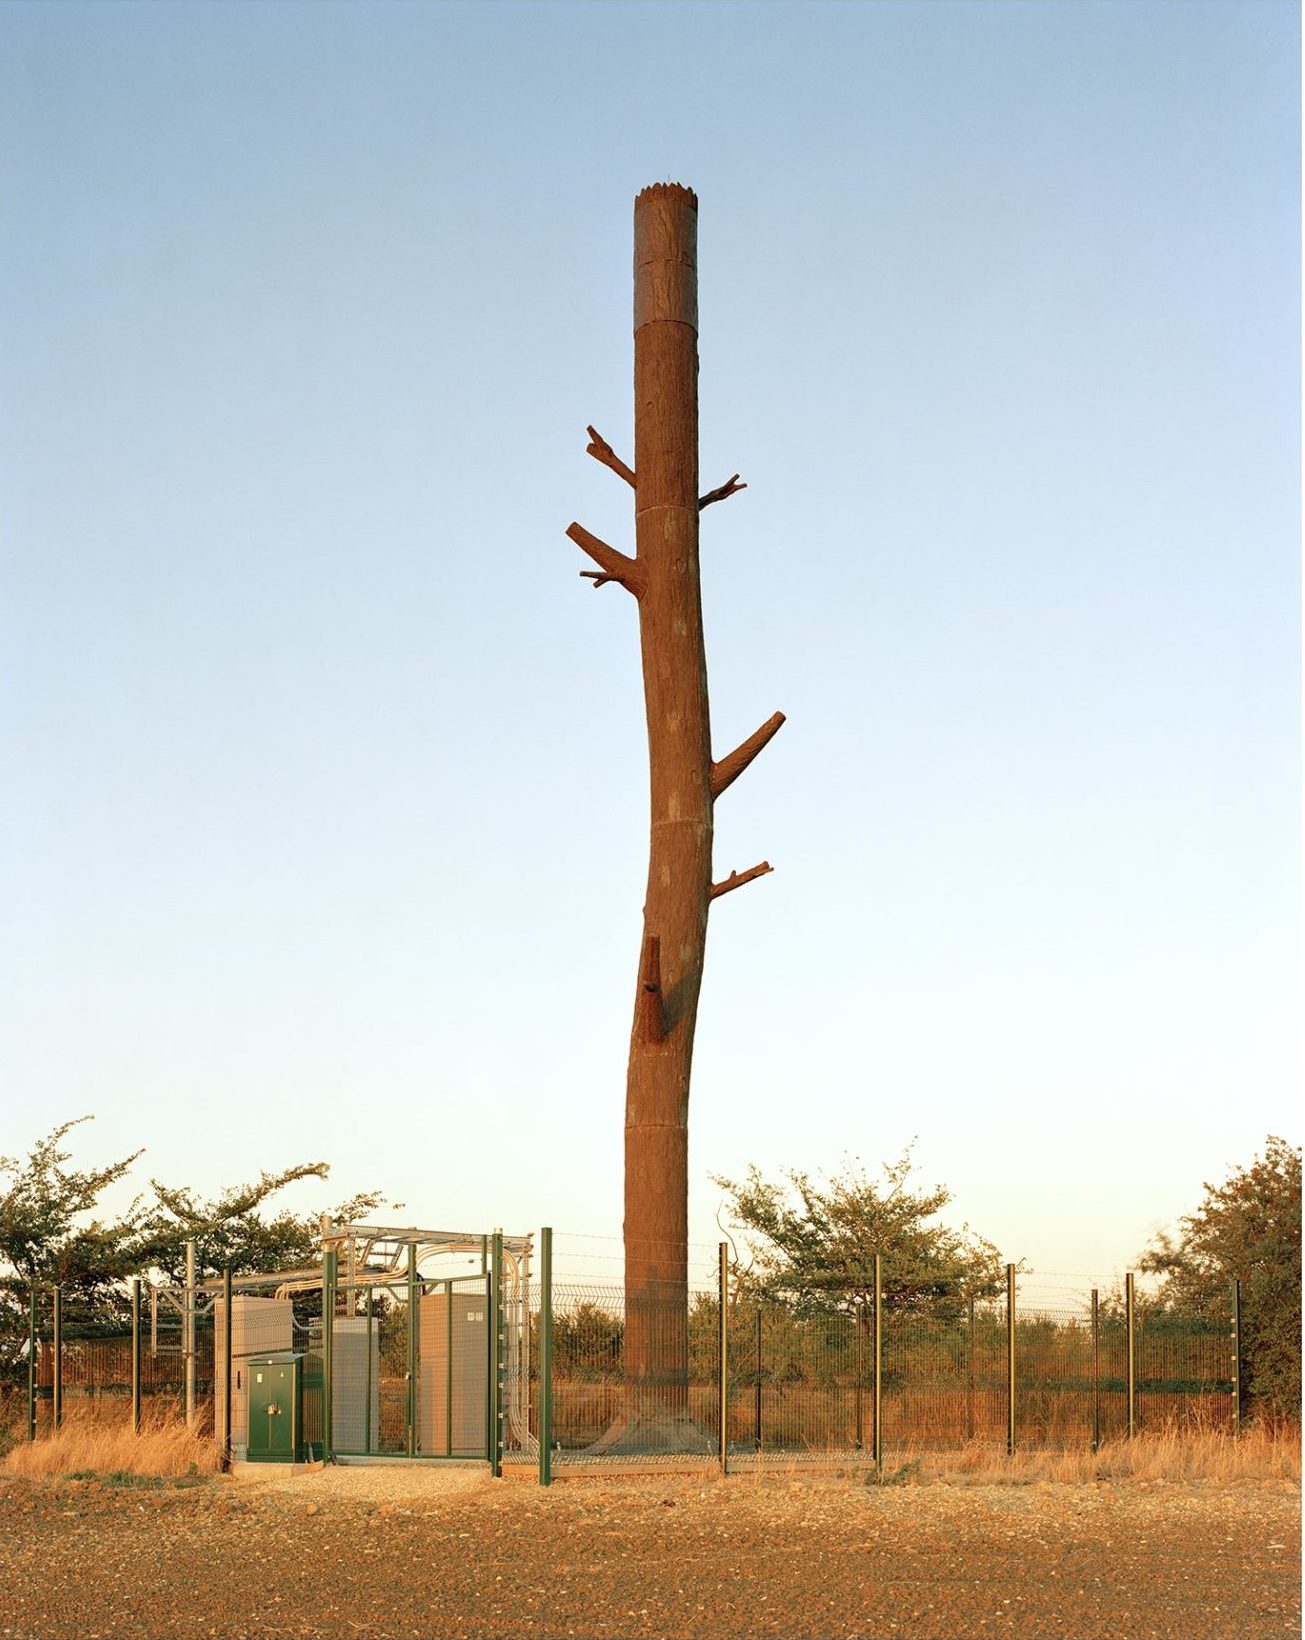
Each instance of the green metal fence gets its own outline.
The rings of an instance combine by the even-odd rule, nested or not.
[[[621,1287],[598,1283],[557,1283],[552,1286],[549,1356],[541,1358],[551,1382],[550,1448],[553,1466],[634,1459],[656,1452],[694,1452],[707,1458],[716,1450],[720,1403],[719,1301],[715,1292],[691,1292],[688,1302],[643,1300],[641,1311],[646,1349],[655,1360],[676,1360],[681,1366],[668,1372],[641,1370],[627,1349],[626,1299]],[[542,1317],[534,1318],[532,1332],[543,1334]]]
[[[1176,1315],[1148,1305],[1127,1280],[1122,1298],[1046,1302],[1008,1271],[1006,1295],[982,1300],[947,1292],[913,1303],[881,1301],[882,1281],[863,1294],[784,1301],[732,1281],[723,1250],[716,1287],[700,1285],[679,1301],[643,1301],[633,1329],[620,1284],[553,1280],[551,1233],[544,1232],[537,1280],[523,1259],[504,1261],[499,1238],[487,1238],[479,1267],[461,1273],[417,1271],[415,1252],[404,1268],[342,1276],[330,1252],[320,1274],[199,1283],[184,1301],[138,1289],[123,1297],[122,1315],[87,1309],[56,1289],[32,1293],[26,1356],[29,1435],[34,1438],[87,1402],[141,1421],[142,1408],[172,1406],[241,1459],[249,1444],[249,1363],[262,1353],[291,1350],[307,1357],[304,1431],[314,1457],[455,1460],[537,1465],[542,1483],[566,1467],[658,1458],[737,1467],[809,1456],[880,1462],[886,1450],[980,1443],[1030,1448],[1092,1447],[1145,1430],[1239,1428],[1239,1294],[1231,1291],[1226,1313]]]
[[[1041,1303],[1037,1294],[1020,1294],[1012,1267],[1005,1297],[979,1301],[958,1292],[903,1306],[877,1302],[880,1284],[870,1294],[786,1303],[728,1286],[689,1294],[687,1374],[673,1440],[658,1446],[667,1421],[647,1416],[625,1367],[624,1295],[617,1285],[557,1284],[553,1290],[550,1355],[544,1366],[552,1385],[552,1466],[695,1450],[732,1465],[826,1455],[880,1461],[885,1448],[952,1448],[970,1441],[1001,1447],[1076,1448],[1159,1428],[1234,1429],[1238,1426],[1237,1354],[1231,1293],[1228,1315],[1171,1315],[1123,1305],[1102,1306],[1095,1292],[1079,1305]],[[667,1338],[685,1313],[666,1314]]]
[[[100,1303],[92,1307],[55,1287],[32,1292],[27,1356],[30,1433],[35,1434],[58,1426],[66,1415],[95,1411],[97,1416],[110,1417],[115,1407],[138,1422],[143,1410],[157,1415],[169,1407],[184,1418],[187,1412],[186,1334],[182,1315],[145,1305],[135,1319],[129,1294],[124,1296],[120,1314]],[[211,1404],[216,1384],[212,1317],[195,1316],[189,1350],[193,1391],[189,1412],[202,1430],[212,1431]]]

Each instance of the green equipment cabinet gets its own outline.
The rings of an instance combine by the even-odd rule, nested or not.
[[[279,1351],[247,1359],[248,1407],[248,1461],[296,1463],[313,1460],[315,1445],[320,1458],[320,1358],[293,1351]]]

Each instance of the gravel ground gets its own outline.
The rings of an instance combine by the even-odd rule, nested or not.
[[[0,1635],[6,1640],[94,1640],[98,1637],[362,1637],[366,1640],[425,1640],[429,1637],[738,1637],[1049,1637],[1200,1640],[1277,1640],[1300,1635],[1299,1488],[1286,1483],[973,1486],[939,1484],[875,1488],[836,1478],[568,1477],[544,1492],[522,1478],[493,1482],[481,1470],[355,1468],[150,1487],[0,1479]]]

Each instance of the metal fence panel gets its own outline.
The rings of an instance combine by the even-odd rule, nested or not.
[[[873,1296],[825,1294],[804,1303],[780,1301],[744,1287],[728,1296],[726,1458],[735,1463],[820,1456],[872,1460],[877,1434],[888,1451],[1006,1442],[1010,1338],[1004,1300],[970,1301],[953,1294],[883,1306],[878,1402]],[[493,1269],[441,1278],[398,1272],[335,1289],[330,1339],[332,1446],[341,1455],[486,1458],[496,1406],[501,1406],[502,1457],[507,1463],[539,1462],[541,1294],[519,1268],[503,1279],[496,1316]],[[646,1355],[632,1364],[624,1290],[615,1283],[552,1284],[552,1456],[562,1464],[679,1454],[721,1458],[721,1322],[719,1293],[697,1289],[687,1300],[640,1306]],[[1022,1448],[1081,1448],[1127,1436],[1130,1386],[1127,1305],[1119,1301],[1045,1304],[1017,1293],[1014,1329],[1016,1442]],[[1236,1429],[1232,1314],[1175,1314],[1141,1300],[1134,1302],[1133,1387],[1137,1431]],[[131,1417],[133,1347],[129,1311],[91,1310],[62,1294],[56,1354],[53,1294],[37,1292],[34,1384],[37,1434],[52,1427],[56,1397],[65,1416],[94,1405],[101,1415]],[[244,1402],[247,1361],[255,1350],[293,1348],[307,1355],[305,1425],[312,1448],[323,1446],[323,1288],[270,1277],[233,1295],[232,1449],[240,1459],[249,1437]],[[140,1307],[140,1389],[145,1412],[184,1409],[187,1355],[184,1319],[175,1291]],[[194,1320],[195,1422],[202,1433],[222,1429],[226,1306],[209,1286]],[[670,1373],[649,1371],[649,1355],[679,1363]],[[275,1338],[255,1324],[276,1312]]]

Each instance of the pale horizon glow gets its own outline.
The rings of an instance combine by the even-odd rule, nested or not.
[[[0,7],[0,577],[3,943],[0,947],[0,1154],[23,1155],[58,1122],[93,1111],[74,1152],[86,1164],[148,1146],[138,1171],[207,1193],[306,1159],[330,1162],[332,1180],[285,1194],[304,1213],[376,1187],[418,1225],[520,1233],[551,1223],[576,1270],[619,1268],[624,1073],[646,863],[646,758],[634,609],[618,588],[591,591],[566,524],[631,545],[630,490],[584,453],[588,422],[631,459],[630,215],[639,187],[673,178],[700,196],[702,487],[740,471],[749,488],[703,515],[704,618],[717,755],[780,708],[786,726],[717,807],[717,875],[768,858],[776,871],[712,908],[690,1114],[691,1236],[699,1278],[715,1257],[721,1176],[890,1162],[912,1141],[921,1181],[951,1188],[951,1212],[1051,1286],[1107,1281],[1273,1132],[1299,1143],[1300,33],[1294,5],[744,4],[106,4]]]

